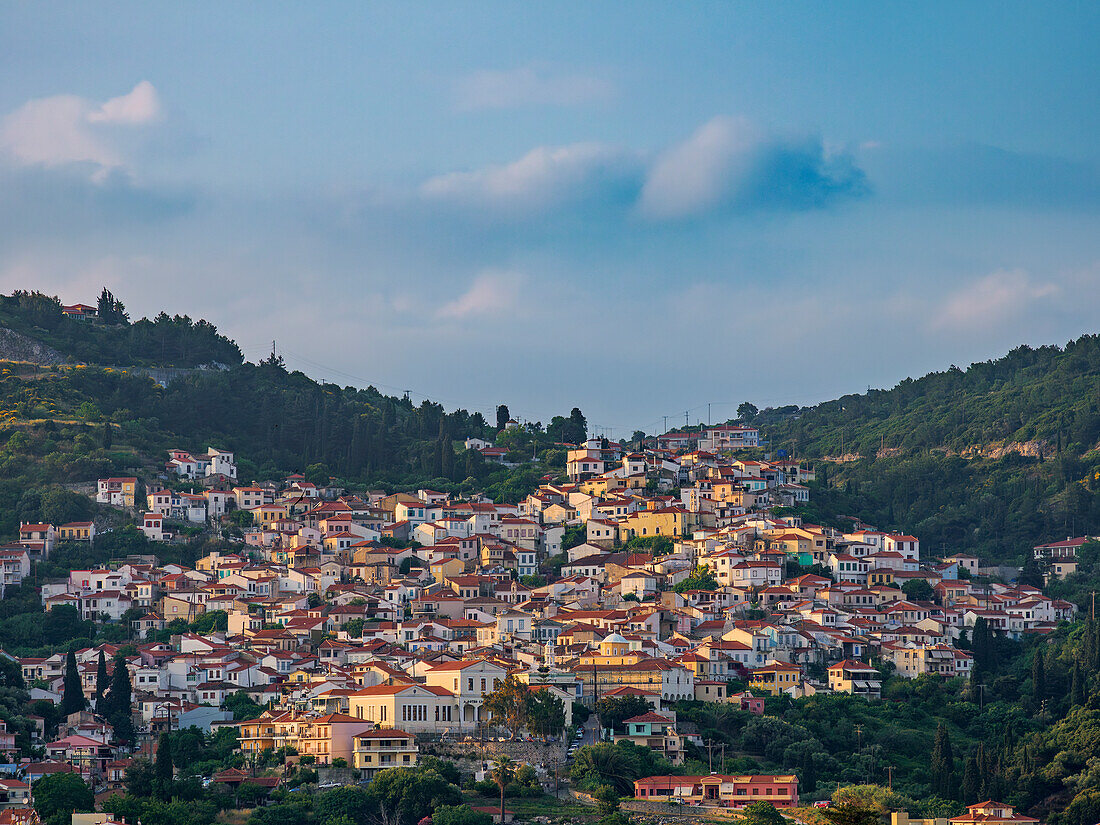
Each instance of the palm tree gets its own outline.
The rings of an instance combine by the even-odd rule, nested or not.
[[[508,756],[499,756],[493,762],[493,768],[491,774],[494,780],[498,785],[500,789],[500,821],[502,824],[505,820],[505,810],[504,806],[505,790],[506,786],[514,779],[515,773],[515,763]]]

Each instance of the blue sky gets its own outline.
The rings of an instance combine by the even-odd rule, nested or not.
[[[1000,354],[1017,344],[1062,342],[1095,328],[1100,289],[1100,51],[1100,6],[1084,3],[930,3],[888,10],[872,3],[447,3],[209,4],[25,2],[0,9],[0,289],[37,288],[87,302],[108,284],[136,315],[167,309],[209,318],[257,358],[278,338],[289,364],[324,379],[414,391],[453,406],[487,410],[504,401],[519,415],[543,421],[575,405],[614,436],[675,421],[732,415],[736,402],[807,403]]]

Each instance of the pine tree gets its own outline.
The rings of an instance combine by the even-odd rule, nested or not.
[[[156,790],[161,799],[166,801],[171,798],[173,775],[173,762],[171,752],[171,741],[168,733],[162,733],[158,741],[155,763],[155,774]]]
[[[944,724],[940,723],[936,731],[930,764],[931,784],[931,793],[943,799],[953,799],[955,781],[954,772],[955,768],[953,753],[948,732]]]
[[[109,687],[109,678],[104,651],[101,649],[99,653],[96,684],[95,699],[95,707],[97,711],[102,714],[104,706],[104,697]]]
[[[81,686],[81,681],[74,650],[70,649],[67,655],[63,686],[63,696],[61,706],[61,716],[67,716],[72,713],[84,710],[88,705]]]

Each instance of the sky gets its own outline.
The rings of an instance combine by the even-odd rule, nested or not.
[[[489,414],[501,402],[519,419],[544,422],[579,405],[593,429],[611,437],[733,417],[737,404],[806,404],[1003,354],[1018,344],[1060,344],[1100,327],[1100,5],[1093,3],[878,3],[598,2],[56,3],[41,0],[0,4],[0,290],[36,289],[87,304],[107,285],[136,317],[165,311],[210,319],[256,361],[276,346],[289,365],[319,379],[380,389]]]

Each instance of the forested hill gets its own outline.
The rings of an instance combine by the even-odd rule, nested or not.
[[[579,409],[552,419],[545,430],[539,423],[501,431],[509,416],[503,405],[491,423],[480,412],[446,411],[436,403],[387,396],[374,389],[321,384],[271,358],[257,364],[243,362],[238,346],[207,322],[163,314],[131,324],[121,303],[104,289],[96,319],[76,320],[63,314],[58,299],[27,291],[0,297],[0,325],[18,335],[24,350],[40,345],[50,356],[33,366],[8,360],[0,368],[0,535],[10,535],[22,520],[75,520],[90,513],[70,511],[80,497],[62,495],[60,485],[86,485],[111,474],[151,477],[161,468],[170,447],[203,452],[209,445],[236,452],[241,480],[279,479],[295,471],[322,485],[332,478],[347,486],[407,490],[423,486],[461,494],[484,492],[503,500],[518,501],[546,478],[558,478],[564,470],[565,454],[558,439],[583,440],[588,427]],[[489,462],[462,442],[471,436],[486,439],[507,450],[506,466]],[[196,367],[162,387],[148,377],[145,367]]]
[[[17,291],[10,295],[0,296],[0,327],[18,334],[25,341],[37,342],[71,362],[111,366],[194,367],[205,365],[234,366],[242,363],[242,353],[235,343],[218,332],[215,326],[204,320],[194,321],[187,315],[170,316],[162,311],[152,320],[145,318],[131,322],[123,304],[104,288],[97,303],[98,317],[84,320],[65,315],[59,298],[37,292]],[[61,359],[52,357],[44,362],[51,363]]]
[[[1065,451],[1079,456],[1095,448],[1100,440],[1100,336],[1089,334],[1062,347],[1048,346],[1035,349],[1022,345],[1000,359],[973,364],[966,370],[955,367],[916,379],[906,379],[892,389],[847,396],[798,411],[797,417],[762,416],[777,419],[766,430],[772,447],[788,447],[805,456],[872,455],[884,451],[944,450],[948,452],[997,454],[1005,447],[1031,454],[1053,455]]]
[[[814,494],[813,515],[826,521],[841,515],[857,516],[884,528],[902,529],[920,536],[929,551],[967,550],[992,561],[1020,563],[1029,548],[1042,541],[1082,534],[1100,534],[1100,451],[1100,337],[1091,334],[1060,347],[1019,347],[1000,359],[905,380],[895,388],[854,395],[799,410],[763,410],[756,416],[772,449],[787,449],[797,456],[831,460],[824,466],[826,483]]]

